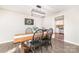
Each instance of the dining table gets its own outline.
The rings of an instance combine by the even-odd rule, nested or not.
[[[20,43],[34,39],[33,38],[33,33],[28,33],[30,34],[15,34],[13,38],[13,43]],[[47,32],[44,32],[45,36]]]

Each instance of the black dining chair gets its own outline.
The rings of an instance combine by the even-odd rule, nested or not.
[[[41,45],[42,45],[41,41],[43,36],[43,30],[42,29],[38,29],[33,35],[33,37],[31,41],[29,42],[24,42],[24,45],[30,47],[30,49],[33,53],[36,52],[36,48],[40,48],[40,50],[42,50]]]
[[[46,48],[47,50],[49,45],[50,45],[52,49],[52,40],[51,42],[52,38],[53,30],[54,29],[50,28],[46,31],[48,33],[46,35],[44,34],[45,35],[42,40],[42,46]]]

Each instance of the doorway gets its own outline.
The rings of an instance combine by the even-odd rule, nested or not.
[[[62,16],[57,16],[55,19],[55,39],[59,40],[64,41],[64,15],[60,15]]]

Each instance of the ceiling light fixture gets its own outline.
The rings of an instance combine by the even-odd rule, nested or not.
[[[41,11],[34,9],[32,9],[31,14],[33,16],[44,17],[45,17],[45,13]]]
[[[44,18],[45,16],[45,14],[42,10],[40,5],[36,5],[37,8],[36,9],[32,9],[31,12],[31,16],[35,16],[38,17],[36,16]]]

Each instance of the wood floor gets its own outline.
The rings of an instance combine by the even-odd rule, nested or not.
[[[52,48],[49,46],[47,51],[44,46],[43,48],[42,46],[42,53],[79,53],[79,46],[72,44],[62,41],[56,39],[52,39],[52,45],[53,47]],[[0,53],[4,53],[7,52],[7,51],[12,49],[16,47],[16,51],[15,49],[14,53],[21,53],[20,49],[18,48],[18,44],[14,44],[11,42],[7,42],[9,43],[0,44]],[[41,52],[38,48],[36,51],[36,53],[41,53]],[[30,51],[29,53],[31,53]]]
[[[52,45],[53,47],[52,48],[49,46],[47,51],[44,46],[43,48],[42,46],[42,53],[79,53],[79,46],[75,45],[65,42],[59,40],[53,39],[52,40]],[[17,47],[17,50],[13,53],[20,53],[20,51]],[[36,53],[41,53],[41,52],[38,48],[36,51]],[[30,51],[30,53],[31,53],[31,52]]]

